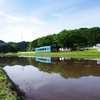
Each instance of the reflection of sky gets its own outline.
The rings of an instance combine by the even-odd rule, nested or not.
[[[95,100],[95,96],[98,100],[100,99],[100,77],[88,76],[84,76],[80,78],[76,79],[75,78],[71,78],[65,79],[58,74],[53,74],[55,73],[50,74],[45,72],[39,71],[38,68],[37,68],[33,66],[24,66],[16,65],[11,67],[9,66],[4,67],[4,69],[12,80],[16,83],[15,84],[19,85],[19,87],[28,95],[26,96],[33,98],[29,100],[33,100],[35,96],[36,97],[38,98],[36,100],[69,100]]]
[[[11,67],[7,66],[4,68],[7,72],[8,75],[9,73],[11,78],[12,77],[13,78],[17,77],[16,81],[17,80],[18,81],[24,79],[32,80],[33,79],[38,79],[36,78],[40,76],[42,72],[41,73],[37,73],[40,71],[35,67],[31,66],[24,66],[16,65]],[[12,74],[10,74],[10,73],[11,73]]]
[[[36,89],[39,87],[43,86],[43,85],[47,84],[47,81],[45,81],[49,78],[47,77],[51,77],[51,75],[47,73],[41,72],[38,70],[39,69],[32,66],[22,66],[16,65],[11,67],[7,66],[3,69],[7,72],[7,73],[11,79],[13,79],[14,82],[23,86],[24,85],[23,82],[26,83],[30,84],[28,83],[32,82],[34,84]]]

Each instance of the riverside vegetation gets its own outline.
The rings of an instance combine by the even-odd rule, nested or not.
[[[11,81],[2,68],[0,66],[0,100],[26,100],[26,97],[24,93]]]
[[[33,56],[31,57],[36,56],[43,56],[56,57],[65,57],[78,58],[100,58],[100,52],[95,49],[88,49],[90,50],[81,51],[77,51],[63,52],[43,52],[45,53],[41,52],[43,53],[28,52],[22,52],[12,53],[8,54],[10,53],[0,54],[2,56],[20,56],[18,57],[23,56],[28,57]]]
[[[15,88],[10,80],[2,69],[0,67],[0,100],[21,100],[21,99],[18,95],[18,93],[17,93]]]

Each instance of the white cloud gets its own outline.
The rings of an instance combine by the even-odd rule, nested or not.
[[[38,30],[32,27],[30,27],[23,25],[22,26],[20,25],[18,26],[10,26],[7,28],[6,29],[6,30],[1,31],[3,32],[2,37],[6,42],[10,42],[13,41],[17,42],[22,41],[22,36],[23,38],[23,40],[26,41],[31,41],[35,39],[36,39],[38,31],[36,31]],[[0,37],[0,39],[1,39],[1,38]]]
[[[54,0],[43,2],[40,4],[36,1],[36,4],[38,4],[38,6],[34,6],[34,0],[32,1],[33,3],[29,9],[28,8],[30,4],[26,6],[25,7],[20,4],[23,4],[24,6],[25,1],[24,4],[21,0],[20,2],[16,0],[12,2],[11,1],[13,0],[5,2],[5,0],[0,0],[0,39],[4,40],[5,41],[21,41],[22,36],[24,41],[31,41],[39,37],[45,36],[49,34],[58,33],[64,29],[72,29],[84,27],[91,27],[100,26],[99,17],[100,19],[100,7],[98,6],[92,7],[94,6],[88,7],[89,4],[83,5],[89,0],[71,0],[66,2],[66,0],[64,0],[52,1]],[[11,5],[14,3],[14,6],[13,6],[7,6],[7,3],[8,3]],[[6,5],[7,7],[7,9],[6,10]],[[5,8],[4,10],[2,9]],[[17,5],[16,3],[17,1]]]
[[[78,11],[75,15],[75,13],[70,15],[67,15],[67,14],[63,16],[63,17],[58,19],[53,22],[53,26],[51,27],[55,26],[57,26],[55,27],[62,30],[65,29],[72,29],[84,27],[93,27],[100,26],[99,17],[100,19],[100,12],[99,14],[100,9],[98,8],[93,9],[95,8],[91,9],[89,9],[79,12]]]
[[[33,23],[39,25],[45,25],[47,23],[37,18],[28,16],[21,17],[16,15],[13,15],[2,12],[0,12],[0,16],[3,16],[4,21],[8,23],[22,23],[26,22]]]
[[[38,38],[40,32],[39,32],[40,30],[39,29],[40,27],[44,27],[47,23],[37,18],[35,18],[31,16],[21,16],[9,14],[2,12],[0,12],[0,21],[3,23],[0,23],[0,32],[1,36],[0,39],[5,41],[7,42],[11,41],[15,41],[16,42],[21,41],[21,37],[23,37],[23,40],[26,41],[31,41],[37,38]]]
[[[46,22],[43,21],[36,18],[30,18],[30,21],[36,24],[41,25],[46,25]]]

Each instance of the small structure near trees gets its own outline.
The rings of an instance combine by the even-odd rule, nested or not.
[[[100,43],[96,45],[97,47],[97,51],[100,51]]]

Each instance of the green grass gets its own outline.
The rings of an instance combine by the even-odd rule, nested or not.
[[[30,52],[32,53],[28,53],[24,52],[24,53],[19,52],[14,55],[21,56],[43,56],[56,57],[67,57],[80,58],[100,58],[100,52],[95,50],[96,49],[92,49],[90,50],[82,51],[78,51],[64,52],[52,52],[38,53],[34,53]]]
[[[0,100],[21,100],[17,93],[14,89],[14,87],[12,83],[6,75],[4,71],[0,68]]]
[[[88,49],[90,50],[82,51],[78,51],[64,52],[49,52],[41,53],[27,52],[21,52],[10,54],[4,54],[4,56],[27,56],[25,57],[34,56],[43,56],[56,57],[66,57],[79,58],[100,58],[100,52],[95,49]],[[3,56],[3,55],[2,54],[2,56]]]

